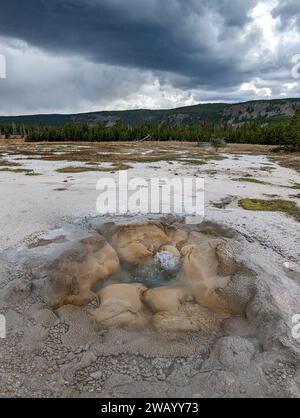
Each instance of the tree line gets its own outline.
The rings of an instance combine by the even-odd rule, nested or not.
[[[207,123],[202,123],[197,126],[185,126],[183,125],[173,126],[167,123],[163,123],[158,125],[146,123],[136,126],[127,126],[121,122],[112,127],[106,127],[101,124],[94,125],[82,124],[67,124],[51,126],[39,125],[0,125],[0,133],[8,137],[11,135],[25,135],[27,141],[33,142],[50,141],[133,141],[146,139],[162,141],[176,140],[179,141],[189,141],[208,142],[218,139],[231,143],[241,143],[274,145],[282,147],[286,149],[300,151],[300,110],[298,110],[287,125],[262,125],[258,123],[245,123],[239,126],[224,124],[218,125]]]

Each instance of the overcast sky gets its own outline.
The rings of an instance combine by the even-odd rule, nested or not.
[[[300,80],[297,76],[297,58],[300,63],[300,0],[86,0],[1,0],[0,15],[0,54],[6,58],[6,79],[0,79],[0,115],[61,112],[68,113],[99,110],[145,108],[167,108],[213,101],[232,102],[265,98],[300,97]]]

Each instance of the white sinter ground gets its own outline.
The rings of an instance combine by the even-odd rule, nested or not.
[[[205,219],[213,220],[233,227],[244,234],[255,239],[273,249],[287,260],[296,261],[300,258],[300,225],[293,219],[284,214],[278,213],[245,211],[237,205],[240,198],[259,198],[264,199],[273,198],[288,199],[300,205],[299,192],[291,187],[296,183],[300,183],[300,175],[295,171],[269,161],[266,156],[241,155],[237,156],[225,154],[225,159],[210,162],[202,166],[188,165],[178,162],[136,163],[128,172],[129,177],[142,177],[148,179],[155,177],[164,178],[176,175],[185,176],[196,176],[205,178]],[[98,172],[94,171],[68,174],[59,173],[55,170],[68,166],[85,166],[86,163],[56,161],[46,161],[39,159],[20,159],[18,155],[18,163],[22,163],[22,168],[31,169],[41,174],[37,176],[28,176],[22,173],[0,172],[1,211],[0,222],[0,251],[16,245],[27,237],[59,227],[78,218],[97,216],[96,201],[99,193],[96,189],[96,182],[103,177],[117,178],[118,173]],[[239,179],[249,176],[267,184],[260,184],[240,181]],[[228,198],[223,208],[216,208],[215,205]],[[101,167],[108,168],[111,164],[101,164]],[[14,157],[4,157],[12,162]]]

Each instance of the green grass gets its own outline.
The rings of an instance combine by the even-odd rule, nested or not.
[[[239,178],[238,180],[242,182],[246,182],[260,184],[266,184],[266,183],[260,180],[254,178],[248,177],[244,177],[246,178]]]
[[[239,201],[239,204],[243,209],[252,211],[279,212],[285,213],[293,217],[298,221],[300,221],[300,209],[296,203],[289,201],[277,199],[273,200],[269,200],[251,199],[247,198]]]
[[[28,172],[24,174],[28,176],[39,176],[43,174],[37,172],[31,171]]]
[[[292,188],[298,190],[300,190],[300,183],[295,183]]]

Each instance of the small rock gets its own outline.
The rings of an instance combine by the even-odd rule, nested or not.
[[[101,371],[99,371],[101,370],[97,371],[91,374],[91,377],[96,380],[97,380],[101,379],[103,375]]]

